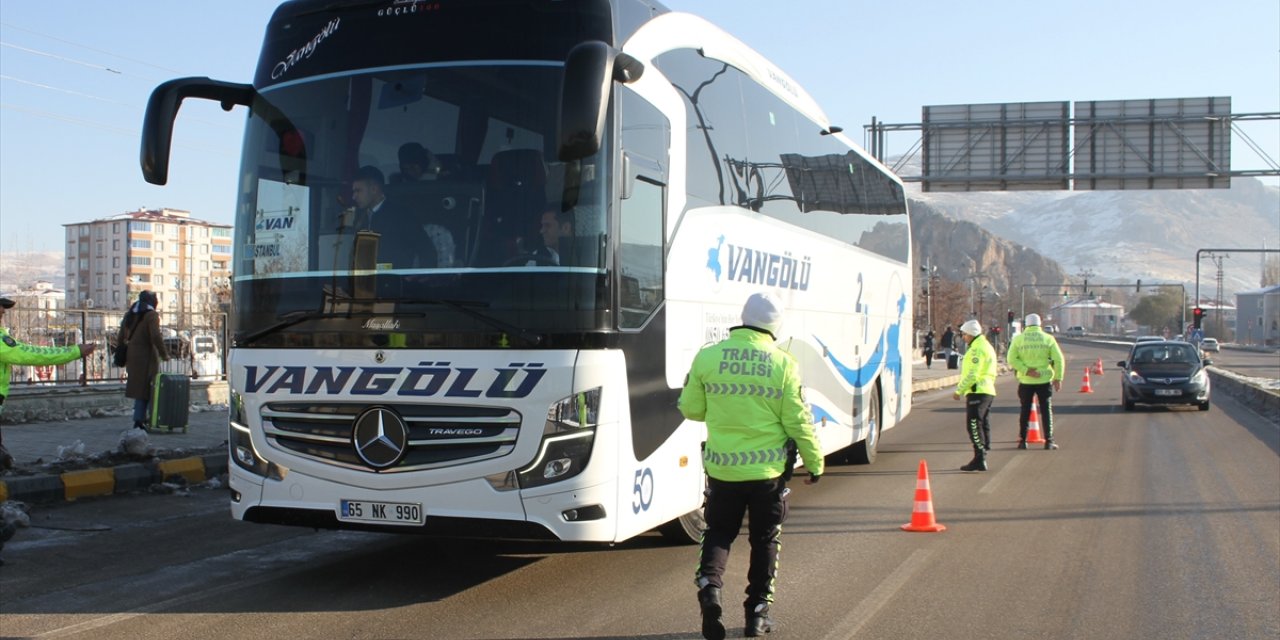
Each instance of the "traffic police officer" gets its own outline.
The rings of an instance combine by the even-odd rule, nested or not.
[[[990,433],[989,416],[990,408],[996,394],[995,383],[997,372],[997,363],[995,351],[984,335],[980,323],[975,319],[970,319],[961,326],[960,331],[967,345],[961,367],[960,380],[953,395],[954,399],[965,398],[967,428],[975,453],[974,459],[960,469],[966,471],[986,471],[988,467],[985,453],[990,447]]]
[[[1026,316],[1024,331],[1012,339],[1007,355],[1008,365],[1014,369],[1019,383],[1018,391],[1021,407],[1019,420],[1020,432],[1019,449],[1025,449],[1032,403],[1038,400],[1040,417],[1045,439],[1045,449],[1058,449],[1054,439],[1051,396],[1054,391],[1059,391],[1065,372],[1065,361],[1063,353],[1055,338],[1042,330],[1040,315],[1033,313]]]
[[[816,483],[824,471],[824,461],[812,425],[813,417],[802,395],[798,363],[774,344],[784,317],[779,299],[768,293],[756,293],[747,300],[741,314],[743,325],[731,328],[729,338],[701,350],[695,358],[679,400],[679,410],[689,420],[706,422],[708,433],[702,460],[708,477],[704,532],[696,577],[704,638],[722,640],[725,636],[721,600],[724,573],[732,544],[740,529],[744,515],[749,512],[750,562],[745,602],[746,636],[755,637],[774,628],[768,609],[773,600],[781,530],[787,511],[785,479],[792,441],[810,474],[805,484]]]
[[[94,350],[95,344],[84,344],[61,347],[52,347],[34,346],[20,342],[9,335],[6,328],[0,324],[0,411],[2,411],[5,398],[9,395],[9,390],[12,365],[31,365],[38,366],[59,365],[90,355]],[[12,457],[4,447],[0,436],[0,470],[10,468],[13,462]],[[0,322],[2,322],[6,311],[16,305],[12,299],[0,298]]]

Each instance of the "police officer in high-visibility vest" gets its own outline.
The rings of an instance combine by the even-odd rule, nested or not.
[[[995,384],[997,373],[997,361],[995,351],[984,335],[980,323],[975,319],[970,319],[961,326],[960,331],[967,345],[960,371],[960,380],[953,395],[955,399],[966,398],[966,427],[975,452],[974,459],[960,469],[966,471],[987,471],[986,451],[990,448],[989,412],[996,393]]]
[[[21,365],[47,366],[64,364],[92,354],[96,346],[88,343],[58,347],[35,346],[20,342],[10,336],[5,326],[0,326],[0,411],[2,411],[5,399],[9,394],[10,381],[12,366]],[[13,460],[0,437],[0,470],[12,467]],[[5,311],[15,306],[15,302],[7,298],[0,298],[0,322],[3,322]]]
[[[744,515],[749,512],[750,564],[745,602],[745,636],[754,637],[772,630],[774,623],[768,612],[774,596],[781,528],[787,513],[786,474],[790,457],[796,449],[810,475],[805,484],[816,483],[824,471],[824,461],[814,431],[811,411],[803,398],[798,363],[774,344],[783,321],[782,304],[772,293],[756,293],[747,300],[741,314],[743,325],[731,328],[728,339],[702,349],[695,358],[679,400],[679,410],[689,420],[706,422],[707,436],[702,459],[709,481],[704,515],[708,526],[703,534],[699,564],[695,577],[705,639],[722,640],[725,636],[721,599],[724,573],[732,543],[740,529]]]
[[[1042,330],[1040,315],[1033,313],[1026,316],[1024,331],[1012,339],[1007,355],[1008,364],[1014,371],[1019,382],[1018,393],[1021,405],[1019,421],[1020,431],[1019,449],[1026,449],[1030,415],[1032,403],[1038,401],[1040,418],[1045,440],[1044,449],[1058,449],[1054,436],[1051,398],[1054,391],[1059,391],[1065,374],[1065,362],[1063,353],[1055,338]]]

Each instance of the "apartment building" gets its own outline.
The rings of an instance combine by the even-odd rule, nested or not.
[[[192,218],[188,211],[163,209],[142,209],[88,222],[66,224],[66,305],[71,308],[102,308],[123,310],[143,289],[157,292],[162,311],[181,314],[215,312],[229,300],[232,251],[232,226]]]

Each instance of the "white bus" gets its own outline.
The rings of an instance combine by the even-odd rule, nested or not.
[[[281,5],[270,22],[253,84],[186,78],[160,85],[152,95],[144,128],[142,163],[148,181],[165,183],[172,123],[183,98],[196,97],[249,107],[236,218],[229,378],[232,515],[238,519],[319,527],[617,542],[656,528],[677,539],[696,540],[701,526],[704,424],[682,420],[675,403],[695,352],[739,323],[740,306],[753,291],[775,291],[789,307],[783,342],[800,363],[824,451],[870,463],[882,431],[899,423],[910,409],[909,329],[913,324],[909,221],[901,182],[842,135],[798,84],[747,46],[698,17],[636,0],[477,0],[461,3],[297,1]],[[356,174],[390,176],[377,213],[351,210]],[[429,232],[434,256],[404,252],[404,238]],[[566,233],[548,252],[548,228]]]

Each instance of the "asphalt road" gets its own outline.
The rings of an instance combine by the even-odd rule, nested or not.
[[[964,439],[962,406],[943,391],[921,394],[907,423],[886,433],[876,465],[834,467],[818,486],[795,485],[774,611],[781,627],[771,638],[844,638],[1277,638],[1280,627],[1280,426],[1220,396],[1209,411],[1157,409],[1121,412],[1114,365],[1083,394],[1074,375],[1055,398],[1058,451],[1016,451],[1016,403],[1012,379],[1001,378],[993,419],[992,471],[958,472],[972,454]],[[324,532],[231,522],[224,491],[201,489],[186,495],[146,495],[41,507],[3,551],[8,564],[0,569],[0,635],[21,637],[164,638],[664,638],[698,638],[693,576],[696,548],[669,545],[652,533],[617,546],[438,540],[389,535]],[[909,521],[920,459],[928,462],[935,513],[944,533],[906,533],[898,528]],[[741,539],[732,558],[726,596],[731,604],[745,586],[746,542]],[[1070,345],[1072,362],[1119,361],[1116,349]],[[742,635],[737,608],[729,606],[730,637]]]

